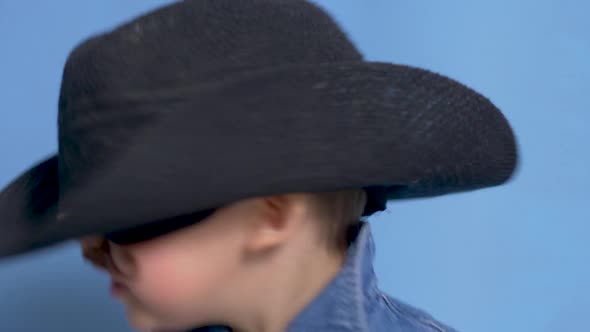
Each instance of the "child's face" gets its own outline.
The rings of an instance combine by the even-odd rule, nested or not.
[[[140,330],[157,328],[182,329],[193,327],[199,323],[199,319],[217,317],[229,292],[229,287],[235,284],[243,266],[243,248],[247,234],[248,218],[256,218],[255,205],[252,201],[244,200],[216,211],[213,215],[196,224],[154,239],[130,245],[117,245],[111,242],[106,243],[104,267],[111,275],[114,281],[113,294],[126,306],[128,318],[133,325]]]

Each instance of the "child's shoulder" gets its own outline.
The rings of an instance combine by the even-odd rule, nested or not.
[[[378,302],[381,310],[370,310],[368,319],[367,320],[371,326],[368,330],[373,331],[391,331],[383,328],[387,327],[391,328],[391,324],[403,331],[430,332],[458,332],[455,329],[435,319],[432,315],[421,309],[417,308],[380,291]]]

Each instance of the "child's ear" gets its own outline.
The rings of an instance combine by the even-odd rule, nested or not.
[[[266,251],[274,249],[282,245],[289,239],[300,222],[300,202],[301,198],[295,195],[274,195],[260,198],[258,206],[260,212],[252,222],[251,232],[247,241],[247,249],[251,251]]]

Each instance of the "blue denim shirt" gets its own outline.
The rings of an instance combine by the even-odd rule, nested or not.
[[[378,289],[376,276],[373,269],[375,247],[369,223],[363,222],[355,239],[350,245],[344,267],[339,273],[328,285],[289,325],[286,332],[392,332],[396,331],[413,332],[455,332],[457,331],[436,320],[429,314],[393,298]],[[220,327],[205,327],[192,332],[230,332],[231,329]]]

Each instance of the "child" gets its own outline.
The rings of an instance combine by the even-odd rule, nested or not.
[[[128,318],[137,329],[151,331],[165,328],[180,331],[188,327],[215,324],[231,326],[236,331],[396,331],[453,331],[424,313],[409,307],[387,296],[376,288],[376,278],[372,269],[373,246],[369,224],[359,221],[367,196],[362,189],[319,193],[295,193],[246,199],[225,206],[200,222],[151,239],[122,245],[97,237],[82,239],[85,257],[110,273],[114,281],[112,292],[127,306]],[[117,242],[123,242],[121,234],[111,236]]]
[[[142,331],[179,331],[306,332],[454,331],[425,313],[380,292],[372,266],[374,248],[370,226],[364,218],[385,209],[387,200],[434,196],[500,185],[510,179],[517,162],[516,144],[511,128],[499,110],[485,98],[461,84],[426,70],[392,64],[367,62],[332,19],[318,7],[302,0],[187,0],[162,7],[82,43],[71,54],[65,66],[59,102],[59,152],[25,172],[0,193],[0,257],[32,251],[78,237],[85,257],[112,277],[112,294],[125,304],[131,325]]]

